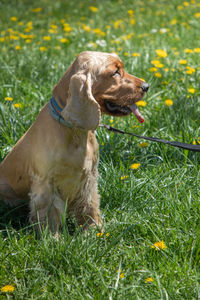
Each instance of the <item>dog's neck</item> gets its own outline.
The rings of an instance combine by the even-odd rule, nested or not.
[[[73,125],[69,122],[65,121],[61,114],[61,113],[63,109],[63,108],[57,100],[56,102],[56,99],[52,96],[49,102],[49,106],[52,117],[61,124],[67,127],[72,128],[73,128]]]

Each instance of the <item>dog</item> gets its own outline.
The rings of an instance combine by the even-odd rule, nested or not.
[[[0,200],[4,200],[11,205],[17,205],[22,201],[28,202],[30,210],[29,220],[33,224],[37,223],[49,226],[50,230],[57,233],[62,224],[63,216],[67,210],[67,215],[72,214],[76,219],[78,225],[85,225],[87,229],[90,225],[102,227],[102,219],[100,211],[100,199],[97,188],[98,170],[98,145],[95,135],[95,131],[99,126],[102,113],[113,116],[127,116],[133,112],[141,124],[144,120],[135,103],[142,99],[150,86],[144,81],[125,72],[123,63],[116,54],[88,51],[79,54],[53,89],[52,97],[49,103],[45,104],[39,113],[35,121],[29,129],[20,139],[5,158],[0,165]]]

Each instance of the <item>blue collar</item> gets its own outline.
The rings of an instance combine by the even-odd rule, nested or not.
[[[63,125],[68,127],[71,128],[72,128],[72,126],[69,122],[65,121],[63,117],[62,117],[60,113],[61,113],[63,109],[61,108],[54,97],[52,96],[49,102],[50,111],[53,118]]]

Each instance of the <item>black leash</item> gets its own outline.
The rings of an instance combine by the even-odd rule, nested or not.
[[[196,152],[200,152],[200,146],[191,144],[183,143],[184,142],[169,141],[158,138],[150,137],[143,136],[128,132],[122,131],[124,130],[117,129],[109,125],[104,124],[100,124],[99,127],[102,127],[112,132],[113,132],[130,135],[135,137],[147,140],[154,142],[157,142],[167,144],[171,146],[180,148],[185,149]]]

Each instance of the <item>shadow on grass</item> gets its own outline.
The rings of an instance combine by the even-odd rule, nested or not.
[[[1,204],[0,202],[0,230],[8,229],[12,229],[18,230],[28,225],[28,221],[29,209],[27,204],[20,204],[19,206],[13,207],[10,206],[5,204],[3,201]]]
[[[6,235],[7,230],[13,230],[17,231],[22,230],[25,234],[27,231],[30,233],[34,231],[33,225],[30,225],[29,220],[29,208],[27,204],[22,204],[18,206],[14,207],[11,207],[3,202],[1,203],[0,204],[0,231],[4,231]],[[67,230],[70,235],[74,235],[78,226],[73,218],[69,217],[67,217],[65,225],[63,225],[67,227]]]

